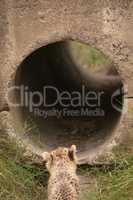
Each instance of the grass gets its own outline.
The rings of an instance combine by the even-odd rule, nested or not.
[[[42,200],[46,199],[46,187],[48,175],[45,169],[42,165],[34,165],[34,156],[25,156],[25,149],[18,147],[16,143],[12,141],[7,138],[1,133],[0,146],[0,200]],[[82,198],[84,200],[126,200],[133,200],[133,192],[132,188],[133,184],[133,157],[129,150],[123,147],[119,147],[114,149],[114,157],[108,161],[108,164],[101,164],[94,166],[83,166],[78,168],[78,173],[83,176],[87,176],[90,179],[95,179],[95,184],[88,185],[89,188],[83,193]]]
[[[115,167],[112,169],[106,172],[100,173],[99,180],[99,186],[101,189],[101,198],[106,200],[110,199],[119,200],[125,200],[123,199],[129,200],[133,199],[133,192],[132,188],[133,182],[133,156],[123,151],[123,154],[121,149],[119,149],[116,155]],[[101,181],[101,185],[100,183]]]
[[[32,164],[33,157],[26,157],[24,156],[25,152],[22,148],[18,147],[16,143],[14,141],[10,141],[8,137],[7,139],[1,132],[0,147],[0,199],[3,200],[30,200],[30,199],[34,200],[45,199],[46,197],[46,189],[47,175],[48,175],[44,168],[41,166],[36,166]]]
[[[86,190],[83,196],[83,200],[91,199],[98,200],[132,200],[133,198],[133,188],[132,190],[133,182],[133,155],[129,153],[128,149],[121,147],[118,148],[120,149],[115,149],[114,152],[115,157],[107,164],[109,165],[100,165],[92,167],[82,168],[80,169],[80,173],[90,177],[96,179],[96,184],[91,186],[93,188],[88,193]]]
[[[96,49],[85,44],[83,44],[79,42],[74,42],[74,41],[70,43],[73,54],[76,60],[78,60],[79,64],[84,67],[88,67],[91,71],[91,69],[101,71],[102,69],[105,70],[105,66],[106,66],[112,62],[104,55],[99,51]]]

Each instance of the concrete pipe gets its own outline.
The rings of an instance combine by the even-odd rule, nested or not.
[[[126,103],[124,94],[130,97],[132,96],[132,54],[133,50],[132,31],[132,21],[133,17],[132,10],[132,2],[128,1],[104,1],[99,2],[85,1],[78,2],[74,0],[66,1],[26,1],[3,1],[0,14],[0,27],[2,27],[0,33],[0,46],[2,50],[0,53],[0,78],[1,82],[0,89],[0,128],[25,144],[27,148],[38,154],[44,150],[48,151],[62,145],[76,144],[78,149],[79,163],[85,163],[90,162],[110,148],[114,142],[119,143],[120,138],[124,137],[126,128],[132,127],[132,113],[125,113]],[[91,73],[88,69],[84,69],[73,56],[69,44],[71,40],[79,41],[83,43],[88,44],[98,49],[112,61],[112,66],[107,70],[101,74]],[[132,108],[131,100],[128,107]],[[128,85],[128,92],[125,90]]]

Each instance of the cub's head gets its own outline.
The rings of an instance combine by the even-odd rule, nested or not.
[[[60,147],[50,153],[46,152],[42,153],[42,155],[41,155],[43,160],[46,164],[46,166],[49,172],[52,173],[53,170],[54,172],[58,170],[74,170],[75,172],[77,163],[76,149],[76,146],[74,145],[73,144],[70,148]]]

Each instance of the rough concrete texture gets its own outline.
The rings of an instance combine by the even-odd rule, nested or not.
[[[133,95],[133,40],[132,34],[133,32],[133,0],[103,0],[99,1],[83,0],[56,0],[10,0],[1,0],[0,3],[0,74],[0,92],[1,128],[6,129],[6,122],[3,128],[3,116],[2,112],[6,110],[7,107],[6,96],[9,86],[13,83],[17,67],[24,59],[27,56],[38,48],[53,42],[70,39],[80,41],[93,46],[100,50],[112,60],[116,65],[124,84],[128,89],[128,97]],[[133,114],[127,112],[122,115],[120,122],[114,132],[113,141],[119,142],[119,135],[125,135],[125,131],[133,126],[132,120]],[[130,98],[128,105],[129,110],[133,110],[133,104]],[[105,148],[98,149],[99,152],[105,150],[109,145],[104,145]],[[89,158],[85,155],[85,162],[89,161]],[[12,116],[10,110],[8,114]],[[112,139],[111,141],[107,144],[112,144]],[[92,155],[93,158],[96,155]]]

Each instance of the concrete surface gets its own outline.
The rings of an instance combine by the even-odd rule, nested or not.
[[[133,31],[133,0],[103,0],[99,1],[81,0],[59,0],[55,1],[51,0],[38,0],[40,1],[32,0],[1,0],[0,3],[0,79],[0,104],[1,128],[3,131],[11,127],[11,132],[16,132],[12,135],[18,135],[19,130],[16,127],[15,123],[21,123],[22,114],[20,110],[14,110],[7,105],[6,97],[10,86],[13,85],[18,67],[26,57],[39,48],[57,41],[76,40],[93,46],[101,51],[112,60],[115,64],[125,88],[128,88],[128,92],[127,96],[131,97],[133,94],[133,46],[133,39],[132,35]],[[126,136],[126,130],[132,128],[133,124],[132,120],[133,114],[128,112],[124,112],[121,117],[109,139],[96,149],[92,148],[91,154],[87,150],[81,153],[80,158],[81,162],[90,162],[101,153],[112,147],[112,144],[119,143],[121,136]],[[29,148],[33,148],[35,144],[31,142],[30,137],[22,137]],[[128,106],[130,112],[133,108],[132,99],[129,99]],[[9,126],[3,122],[3,114],[4,116],[4,121],[8,120]],[[39,153],[42,149],[35,149],[33,149]],[[124,109],[126,109],[126,100],[124,104]]]

